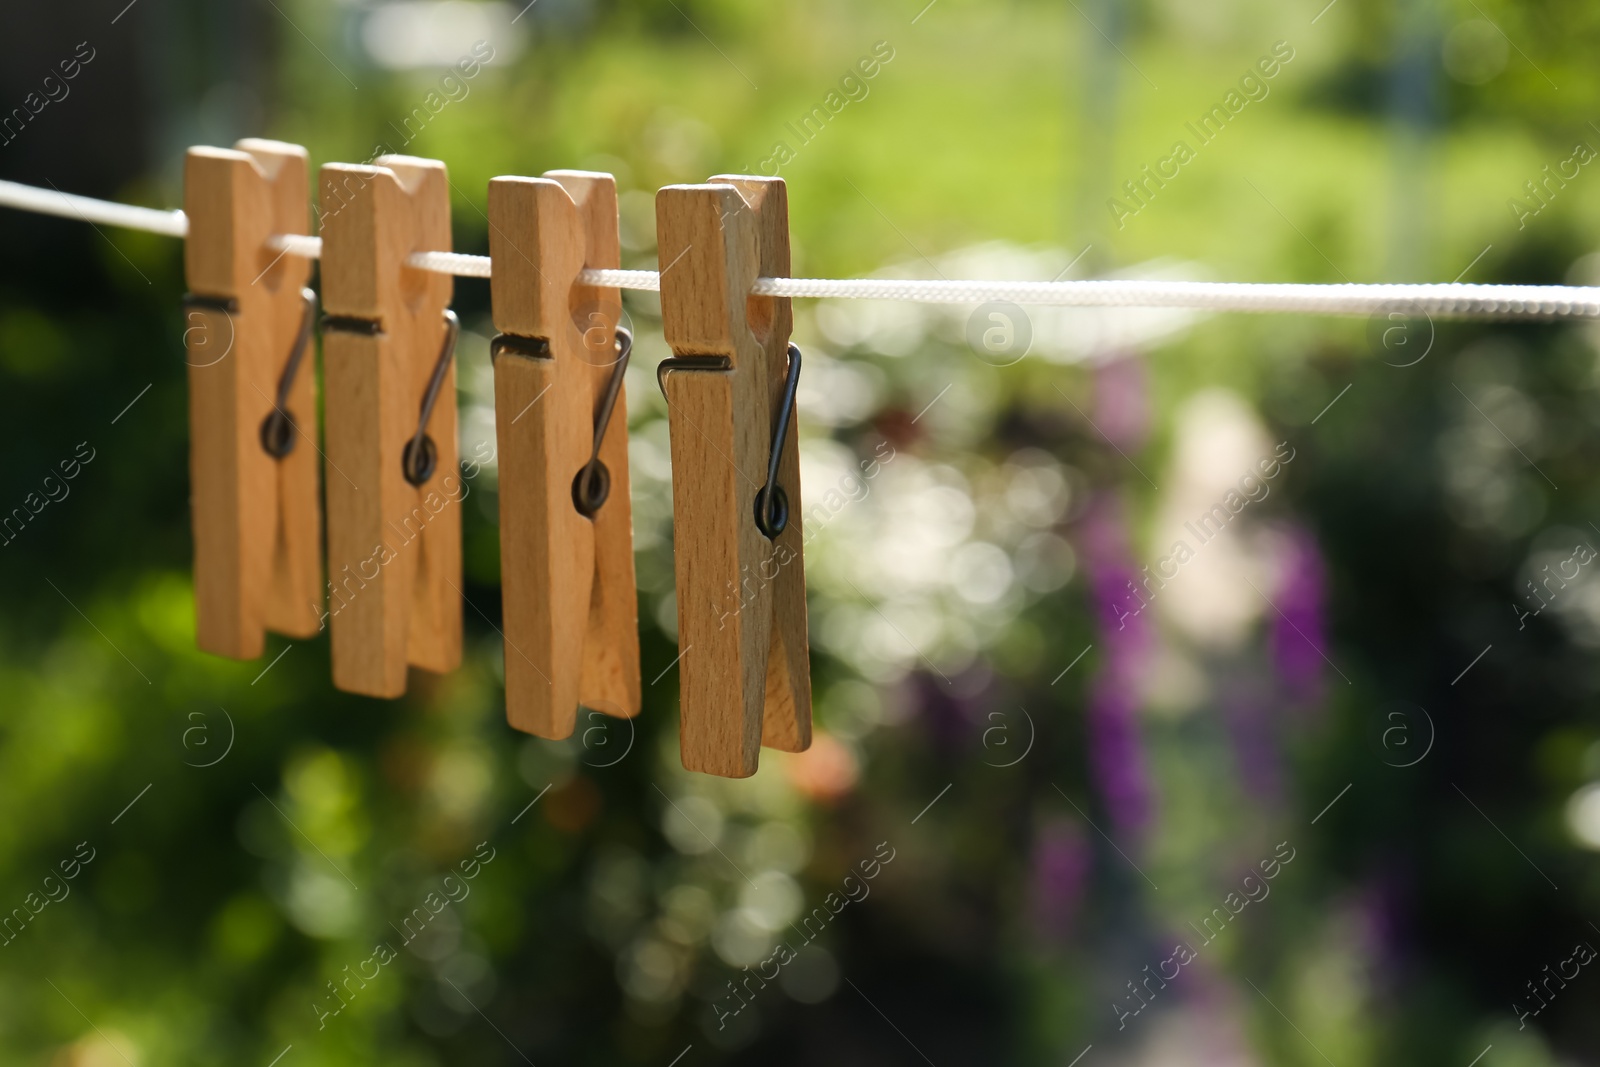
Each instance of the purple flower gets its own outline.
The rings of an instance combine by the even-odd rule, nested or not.
[[[1220,705],[1233,746],[1240,779],[1246,790],[1257,798],[1272,801],[1282,798],[1282,773],[1277,734],[1278,720],[1268,694],[1262,691],[1262,684],[1253,674],[1249,679],[1236,679],[1222,687]]]
[[[1278,611],[1273,613],[1269,644],[1274,665],[1280,678],[1292,697],[1303,704],[1315,704],[1322,695],[1327,642],[1325,624],[1325,565],[1313,535],[1302,526],[1294,525],[1286,531],[1279,563],[1279,577],[1275,599]]]
[[[1135,353],[1119,353],[1111,356],[1097,366],[1094,376],[1094,402],[1096,426],[1117,448],[1128,449],[1142,445],[1146,437],[1150,421],[1145,362]]]
[[[948,758],[979,744],[1001,744],[1000,735],[989,735],[987,731],[996,727],[1004,728],[1014,724],[1005,709],[995,712],[994,673],[984,665],[978,664],[948,678],[919,671],[913,673],[907,683],[911,708],[923,718],[923,733],[942,757]],[[1014,718],[1020,733],[1020,714]]]
[[[1401,978],[1404,967],[1408,934],[1405,918],[1407,913],[1406,900],[1411,891],[1409,871],[1397,866],[1384,866],[1358,891],[1353,901],[1357,922],[1357,935],[1361,940],[1362,954],[1370,963],[1374,983],[1383,986],[1391,986]]]
[[[1133,687],[1116,676],[1115,669],[1104,669],[1092,682],[1087,711],[1088,739],[1093,776],[1103,796],[1113,824],[1122,831],[1135,832],[1145,827],[1150,815],[1150,790],[1137,721],[1138,706]]]
[[[1091,861],[1091,852],[1080,824],[1071,818],[1057,818],[1045,822],[1036,829],[1033,847],[1033,868],[1030,881],[1030,910],[1034,927],[1039,935],[1058,944],[1069,939],[1082,898]]]
[[[1143,602],[1136,591],[1138,574],[1131,561],[1130,538],[1119,500],[1103,494],[1092,501],[1081,532],[1087,579],[1097,624],[1100,670],[1090,684],[1087,719],[1091,774],[1104,799],[1114,825],[1127,833],[1145,827],[1151,812],[1150,788],[1138,725],[1139,681],[1149,644],[1148,623],[1142,614]]]

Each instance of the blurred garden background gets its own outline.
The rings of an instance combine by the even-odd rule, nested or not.
[[[193,640],[179,241],[0,210],[0,511],[32,514],[0,547],[0,915],[0,1061],[61,1067],[580,1064],[955,1064],[1532,1067],[1600,1062],[1600,732],[1600,408],[1595,327],[801,301],[796,308],[807,534],[817,743],[803,756],[764,751],[759,775],[736,782],[685,773],[678,760],[669,452],[654,364],[666,354],[652,298],[627,295],[638,346],[627,380],[646,705],[633,724],[585,714],[570,742],[526,738],[504,723],[494,467],[465,500],[467,662],[388,703],[333,691],[326,642],[272,640],[261,662],[200,655]],[[870,0],[783,5],[719,0],[87,0],[0,12],[0,114],[0,177],[162,208],[180,206],[183,149],[261,135],[306,145],[314,165],[401,150],[449,164],[456,250],[485,253],[487,180],[577,166],[616,174],[626,267],[654,268],[654,190],[727,172],[778,173],[789,182],[796,275],[1039,279],[1139,276],[1257,281],[1600,282],[1600,7],[1574,0],[1066,0]],[[494,443],[487,283],[458,279],[463,456]],[[409,944],[400,926],[421,906],[433,919]],[[446,75],[469,54],[487,60],[471,78]]]

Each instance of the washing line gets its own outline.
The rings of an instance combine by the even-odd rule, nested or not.
[[[751,288],[752,295],[795,298],[869,299],[951,304],[1012,303],[1016,305],[1133,308],[1182,308],[1211,311],[1359,316],[1390,314],[1442,318],[1553,319],[1600,317],[1600,287],[1449,284],[1328,284],[1250,283],[1129,279],[1052,281],[1048,282],[863,278],[855,279],[761,278]],[[176,237],[186,237],[189,222],[184,212],[128,205],[0,180],[0,206]],[[423,251],[410,254],[405,262],[416,269],[465,277],[490,278],[490,257],[442,251]],[[646,270],[584,269],[579,278],[584,284],[644,291],[660,291],[660,273]],[[309,235],[275,235],[267,244],[282,254],[320,259],[323,239]]]

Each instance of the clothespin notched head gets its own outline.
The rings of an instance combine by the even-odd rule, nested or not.
[[[325,364],[329,598],[334,683],[341,689],[386,698],[405,693],[408,664],[441,673],[459,666],[462,644],[461,505],[469,490],[459,471],[453,349],[458,327],[449,309],[453,279],[406,265],[408,254],[451,249],[448,182],[444,165],[435,160],[383,155],[371,166],[328,164],[320,174]]]
[[[579,704],[613,715],[631,718],[641,707],[637,606],[632,541],[626,401],[621,388],[632,339],[618,324],[621,308],[619,290],[581,284],[580,271],[620,266],[616,188],[610,174],[555,170],[540,178],[500,177],[489,184],[492,311],[499,334],[493,345],[497,436],[507,716],[512,727],[541,736],[561,739],[573,733]]]
[[[719,175],[707,185],[666,187],[656,197],[664,333],[674,355],[657,371],[667,400],[673,469],[674,543],[680,647],[681,745],[684,767],[733,778],[755,773],[761,744],[799,752],[811,744],[811,706],[797,436],[792,424],[799,354],[789,343],[793,316],[788,299],[750,295],[758,276],[787,276],[790,270],[786,186],[778,179]]]
[[[185,339],[189,400],[197,642],[204,651],[245,660],[262,655],[266,629],[300,638],[316,634],[322,613],[321,518],[318,472],[316,380],[310,346],[316,295],[303,288],[311,270],[309,260],[277,251],[268,243],[274,234],[304,234],[309,230],[307,152],[299,146],[250,138],[229,149],[191,148],[186,156],[184,201],[190,229],[185,246]]]

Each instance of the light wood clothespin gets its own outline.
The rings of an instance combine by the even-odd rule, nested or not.
[[[188,370],[197,644],[207,652],[244,660],[262,655],[266,629],[295,637],[314,636],[322,614],[321,523],[318,476],[316,377],[310,345],[316,295],[303,287],[310,273],[309,260],[270,249],[269,236],[309,232],[307,151],[281,142],[247,139],[230,149],[192,147],[186,155],[184,207],[190,224],[184,258],[187,284],[185,341]]]
[[[405,693],[408,664],[441,673],[459,666],[462,651],[461,504],[468,492],[458,466],[457,418],[453,350],[458,327],[448,308],[454,287],[450,275],[407,267],[409,253],[451,250],[447,170],[439,161],[382,155],[375,166],[331,164],[321,168],[324,328],[329,584],[334,685],[344,690],[392,698]]]
[[[786,186],[780,179],[718,176],[709,185],[664,187],[656,196],[663,324],[674,358],[662,362],[658,374],[667,399],[673,471],[675,566],[679,626],[682,760],[686,768],[735,778],[756,772],[760,744],[800,752],[811,744],[811,704],[797,436],[793,421],[793,391],[799,368],[799,351],[788,344],[793,321],[789,299],[748,295],[758,276],[788,276],[790,267]],[[763,491],[775,479],[777,494]]]
[[[632,338],[618,329],[620,290],[580,285],[580,270],[620,266],[616,188],[610,174],[552,170],[542,178],[500,177],[490,183],[488,198],[494,322],[500,332],[493,345],[497,429],[507,718],[513,727],[549,739],[572,734],[579,704],[616,716],[632,717],[641,707],[637,606],[632,537],[626,400],[622,386]]]

